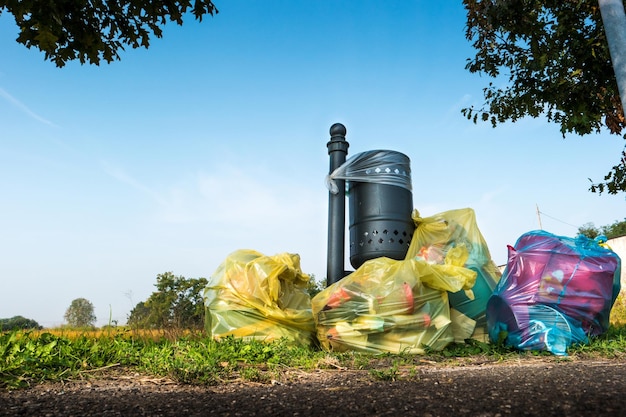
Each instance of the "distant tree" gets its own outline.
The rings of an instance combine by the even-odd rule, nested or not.
[[[19,33],[16,40],[28,48],[34,47],[44,52],[46,60],[51,60],[59,67],[63,67],[67,61],[78,59],[82,63],[99,64],[102,59],[108,62],[120,59],[118,52],[126,46],[148,48],[151,36],[162,37],[162,27],[169,21],[182,25],[184,15],[190,11],[199,22],[206,14],[213,15],[219,13],[211,0],[194,0],[193,5],[190,0],[169,1],[163,0],[66,0],[60,1],[38,0],[0,0],[0,16],[4,11],[12,14],[19,29]]]
[[[129,325],[141,328],[167,328],[202,329],[204,325],[204,301],[201,294],[208,282],[206,278],[187,279],[182,276],[174,276],[172,271],[157,275],[156,291],[152,293],[146,301],[138,303],[131,312],[128,321]]]
[[[317,281],[314,274],[310,274],[310,279],[307,286],[307,291],[308,293],[311,297],[312,298],[323,290],[324,288],[323,284],[321,282]]]
[[[578,228],[578,233],[579,235],[583,235],[591,239],[595,239],[596,237],[600,235],[600,233],[599,229],[597,229],[593,223],[587,223],[582,226]]]
[[[601,226],[600,228],[596,228],[593,223],[587,223],[579,228],[578,231],[579,234],[584,235],[594,240],[598,235],[603,235],[607,237],[607,239],[612,239],[624,236],[626,236],[626,218],[622,221],[617,221],[610,225]]]
[[[150,321],[150,317],[151,309],[147,306],[145,302],[139,302],[131,311],[127,320],[127,324],[133,328],[155,328],[158,326],[156,324],[152,325]]]
[[[97,318],[94,313],[94,307],[92,303],[84,298],[77,298],[72,301],[71,304],[66,311],[64,317],[69,326],[79,328],[94,327]]]
[[[626,218],[622,221],[617,221],[610,225],[603,226],[601,229],[603,234],[609,239],[613,239],[619,237],[626,236]]]
[[[22,330],[25,329],[42,329],[42,327],[34,320],[23,317],[18,315],[11,318],[0,319],[0,331]]]
[[[544,114],[548,121],[558,124],[564,138],[567,132],[582,135],[599,132],[605,127],[613,134],[622,134],[626,124],[602,19],[597,0],[462,0],[467,12],[466,37],[475,48],[476,54],[465,66],[468,71],[499,79],[497,83],[491,82],[483,89],[485,102],[480,108],[469,107],[462,110],[468,119],[488,121],[494,126],[505,121],[514,122],[526,116],[537,117]],[[626,191],[626,153],[622,152],[618,162],[605,177],[604,182],[592,183],[589,190],[593,192],[615,194]]]

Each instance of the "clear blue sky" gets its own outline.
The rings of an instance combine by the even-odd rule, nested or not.
[[[184,26],[166,25],[163,39],[153,39],[151,48],[121,52],[122,61],[96,67],[71,63],[61,70],[43,59],[43,54],[14,42],[18,32],[10,14],[0,16],[0,267],[3,276],[0,294],[0,317],[26,316],[47,327],[63,324],[63,314],[73,299],[84,296],[94,304],[99,326],[115,319],[124,324],[132,307],[153,293],[157,274],[170,271],[188,278],[209,277],[231,251],[251,248],[268,255],[284,252],[299,253],[303,270],[321,279],[326,275],[327,215],[328,193],[323,181],[329,164],[326,146],[329,127],[337,121],[348,127],[349,155],[378,148],[400,151],[411,158],[414,206],[424,216],[466,207],[473,208],[495,263],[506,263],[506,247],[527,231],[538,229],[537,205],[545,231],[573,237],[582,224],[609,225],[626,217],[624,196],[590,194],[588,177],[599,181],[619,159],[624,140],[608,134],[563,139],[557,127],[541,119],[530,119],[493,128],[487,124],[473,125],[460,114],[461,107],[482,103],[482,88],[490,81],[463,69],[473,50],[464,36],[465,14],[461,1],[280,1],[216,1],[221,13],[198,24],[190,18]]]

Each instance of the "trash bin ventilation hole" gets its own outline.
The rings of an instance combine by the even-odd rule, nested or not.
[[[376,242],[379,244],[383,244],[386,242],[390,244],[396,243],[402,246],[406,243],[409,243],[412,238],[412,234],[407,233],[407,231],[400,231],[396,229],[391,232],[386,229],[382,231],[382,235],[392,235],[397,236],[401,235],[402,237],[397,240],[393,236],[386,240],[382,238],[375,240],[370,236],[369,238],[370,234],[374,236],[380,235],[378,230],[373,230],[372,232],[363,232],[363,239],[360,240],[358,244],[359,247],[364,247],[366,244],[369,245]],[[401,238],[404,237],[405,239]]]

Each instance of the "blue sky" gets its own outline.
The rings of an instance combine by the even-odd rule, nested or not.
[[[190,278],[209,277],[231,251],[251,248],[267,255],[287,252],[300,254],[302,269],[322,280],[326,274],[328,192],[323,182],[329,166],[326,144],[331,124],[341,122],[348,128],[349,156],[371,149],[392,149],[411,157],[414,206],[424,217],[452,209],[474,208],[478,224],[496,264],[506,263],[506,247],[527,231],[538,229],[537,205],[545,231],[572,237],[583,224],[607,225],[626,218],[624,196],[590,194],[588,177],[599,181],[618,160],[625,142],[608,134],[562,137],[557,127],[537,118],[496,127],[468,122],[460,112],[463,107],[482,104],[482,89],[490,80],[463,69],[473,50],[464,36],[465,13],[460,1],[412,1],[387,3],[371,1],[216,1],[220,13],[199,24],[190,18],[183,26],[166,25],[163,39],[152,39],[151,48],[121,52],[121,61],[94,67],[72,62],[61,70],[43,59],[43,54],[14,42],[18,32],[10,15],[0,15],[0,265],[3,275],[0,297],[0,317],[25,316],[49,327],[62,324],[65,310],[74,298],[83,297],[93,302],[100,326],[112,319],[124,324],[132,307],[155,291],[156,275],[167,271]]]

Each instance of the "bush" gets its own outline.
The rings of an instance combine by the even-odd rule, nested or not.
[[[43,328],[35,320],[29,319],[19,315],[11,318],[0,319],[0,331],[8,331],[30,329],[34,329],[38,330]]]

